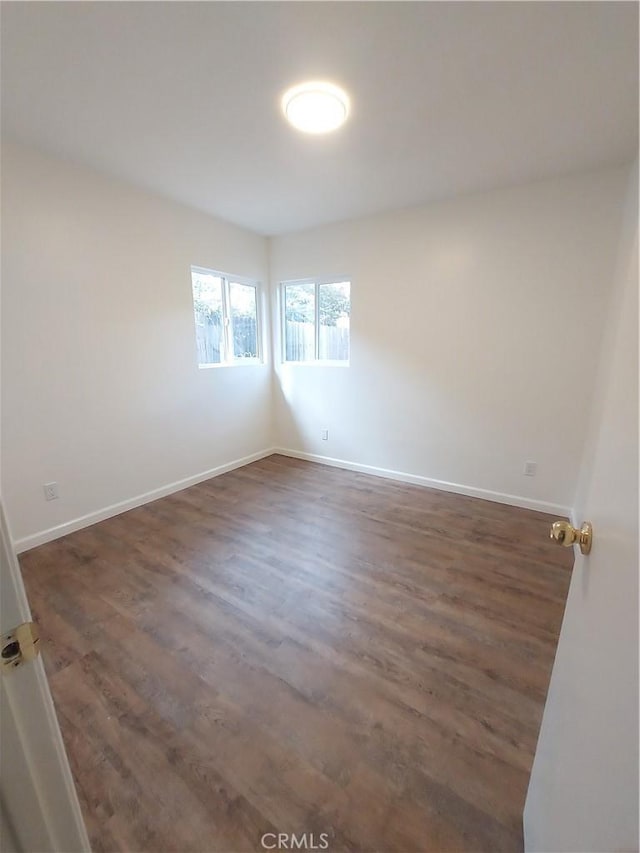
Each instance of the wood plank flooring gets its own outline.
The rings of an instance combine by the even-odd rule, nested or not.
[[[307,846],[327,841],[329,851],[520,851],[522,810],[570,577],[572,554],[548,540],[550,516],[282,457],[273,456],[29,551],[20,558],[29,598],[42,635],[45,664],[94,851],[260,851],[263,833],[306,833]]]

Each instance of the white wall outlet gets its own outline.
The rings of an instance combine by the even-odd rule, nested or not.
[[[59,498],[58,483],[56,482],[51,482],[43,485],[45,500],[49,501],[57,499]]]
[[[524,472],[523,470],[524,475],[532,477],[536,475],[537,471],[537,463],[534,461],[526,461],[524,464]]]
[[[321,432],[321,436],[322,440],[328,440],[328,429],[323,429]]]

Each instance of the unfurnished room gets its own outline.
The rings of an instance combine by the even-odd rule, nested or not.
[[[1,1],[1,579],[0,848],[6,853],[236,853],[285,850],[386,853],[627,853],[638,850],[638,2],[18,2]]]

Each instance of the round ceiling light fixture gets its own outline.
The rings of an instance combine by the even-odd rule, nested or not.
[[[333,84],[323,81],[310,81],[290,88],[282,97],[282,109],[287,119],[296,129],[309,134],[321,134],[330,132],[335,130],[345,122],[349,114],[350,105],[348,96],[344,90]]]

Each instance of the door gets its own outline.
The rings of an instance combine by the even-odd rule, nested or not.
[[[585,481],[579,492],[574,525],[589,521],[594,525],[592,553],[585,557],[576,550],[576,559],[529,788],[524,815],[525,847],[531,851],[638,851],[638,271],[637,168],[633,171],[619,260],[613,309],[604,343],[602,369],[595,401],[592,433],[585,458]]]
[[[0,848],[4,851],[75,853],[79,851],[91,851],[41,659],[37,658],[3,675],[0,681],[0,832]],[[0,502],[0,629],[3,635],[31,618],[17,559],[11,546],[4,511]]]

